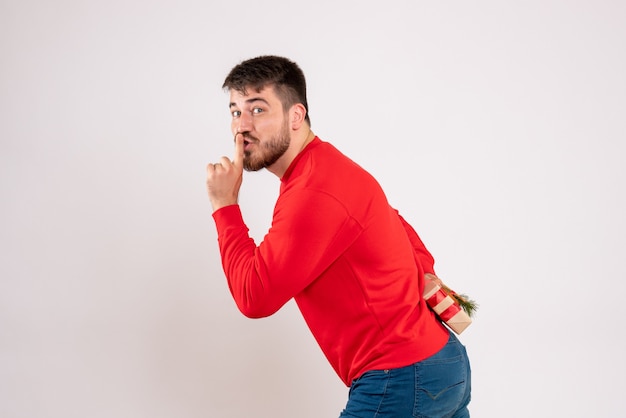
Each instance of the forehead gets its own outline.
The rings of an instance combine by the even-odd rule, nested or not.
[[[273,85],[267,85],[258,89],[257,87],[247,86],[244,91],[232,89],[229,91],[230,99],[230,106],[240,106],[257,100],[261,100],[271,104],[275,102],[280,102],[280,100]]]

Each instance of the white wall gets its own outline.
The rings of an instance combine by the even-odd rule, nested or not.
[[[343,407],[348,392],[329,368],[292,302],[271,319],[249,320],[240,315],[230,298],[221,269],[210,207],[204,186],[205,164],[231,152],[227,98],[220,87],[227,72],[241,60],[266,53],[287,55],[301,64],[308,78],[313,129],[377,176],[392,202],[413,224],[436,257],[439,276],[482,303],[476,322],[462,335],[473,363],[474,387],[471,411],[475,417],[625,417],[622,395],[625,365],[621,317],[626,274],[626,172],[624,166],[626,125],[626,6],[620,1],[428,2],[390,1],[367,6],[362,2],[139,0],[79,1],[3,0],[0,4],[0,414],[3,418],[198,417],[336,417]],[[267,172],[246,174],[240,200],[253,235],[260,240],[268,227],[278,182]]]

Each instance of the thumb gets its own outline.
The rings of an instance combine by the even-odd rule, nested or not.
[[[244,147],[244,138],[243,134],[239,133],[238,132],[235,136],[235,154],[233,160],[233,164],[238,167],[240,167],[243,165]]]

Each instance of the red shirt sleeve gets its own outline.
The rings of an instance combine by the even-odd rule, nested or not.
[[[213,213],[218,232],[218,238],[223,267],[231,293],[240,311],[246,316],[257,318],[271,315],[323,273],[354,241],[362,231],[361,227],[337,200],[321,192],[309,192],[303,193],[291,193],[288,198],[280,197],[275,209],[271,228],[258,247],[250,237],[238,205],[227,206]]]

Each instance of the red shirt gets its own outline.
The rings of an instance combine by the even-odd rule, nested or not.
[[[281,189],[274,211],[272,226],[258,247],[249,236],[238,205],[224,207],[214,212],[223,266],[233,298],[244,315],[255,318],[268,316],[274,313],[293,297],[313,335],[335,371],[346,385],[368,370],[403,367],[421,360],[437,352],[448,340],[448,331],[436,318],[421,296],[424,284],[423,272],[433,272],[433,259],[415,232],[389,204],[380,186],[372,176],[329,144],[316,137],[294,160],[281,180]]]

